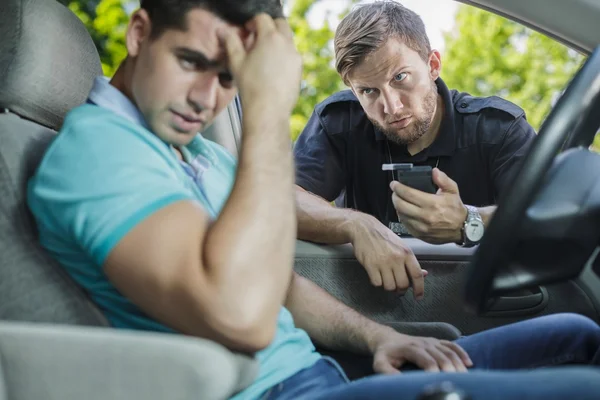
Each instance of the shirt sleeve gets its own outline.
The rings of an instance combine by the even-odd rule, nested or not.
[[[321,197],[328,201],[332,201],[339,196],[346,184],[345,157],[346,148],[344,139],[341,134],[329,134],[324,127],[318,114],[314,112],[297,141],[294,148],[294,152],[296,167],[296,184],[304,189]]]
[[[535,130],[529,124],[524,117],[517,118],[507,131],[501,144],[492,150],[490,168],[494,189],[495,198],[497,199],[508,190],[521,167],[529,150],[529,148],[536,136]]]
[[[193,191],[177,175],[177,161],[168,146],[146,130],[127,121],[103,114],[105,118],[92,118],[77,122],[65,121],[65,125],[55,142],[50,147],[36,174],[30,182],[28,199],[30,208],[38,221],[38,226],[51,236],[75,244],[100,266],[117,243],[135,226],[147,217],[168,204],[185,199],[194,199]]]

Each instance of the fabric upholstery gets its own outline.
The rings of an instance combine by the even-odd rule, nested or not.
[[[428,322],[432,321],[442,321],[442,319],[432,319],[420,320],[416,319],[425,308],[435,307],[444,310],[444,298],[428,291],[424,300],[417,302],[412,299],[412,290],[403,296],[385,291],[371,285],[367,273],[356,259],[331,256],[297,256],[295,262],[295,271],[301,275],[313,281],[344,303],[372,319],[395,328],[399,332],[412,335],[435,337],[440,339],[453,340],[459,338],[461,333],[455,326],[444,322]],[[422,263],[423,269],[430,270],[432,263]],[[428,286],[431,282],[432,277],[428,277]]]
[[[85,100],[95,75],[101,74],[101,63],[94,44],[81,21],[68,9],[56,1],[24,0],[3,0],[0,15],[0,107],[3,111],[0,115],[0,255],[0,319],[92,325],[104,325],[104,319],[79,288],[75,286],[62,270],[39,246],[34,224],[25,204],[26,183],[36,168],[46,148],[55,135],[67,111]]]
[[[3,378],[6,392],[10,393],[10,400],[42,399],[47,400],[98,400],[102,399],[121,400],[139,399],[150,400],[183,400],[188,399],[219,400],[227,398],[254,379],[257,367],[250,358],[233,354],[223,347],[211,341],[169,334],[144,333],[102,328],[80,328],[47,325],[2,323],[0,327],[0,368],[4,369]],[[0,382],[0,399],[2,399],[2,386]]]
[[[87,298],[81,289],[76,286],[57,263],[46,254],[38,243],[34,223],[25,203],[25,189],[27,180],[37,165],[46,147],[56,133],[11,113],[0,114],[0,319],[11,320],[90,325],[103,325],[105,320]]]
[[[58,129],[67,111],[85,100],[94,77],[102,74],[101,65],[95,45],[80,20],[68,9],[56,1],[22,0],[2,0],[0,16],[0,108],[8,109],[25,118],[54,129]]]

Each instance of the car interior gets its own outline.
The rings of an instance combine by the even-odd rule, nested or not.
[[[252,382],[259,366],[251,356],[233,353],[213,341],[177,335],[109,329],[107,321],[87,296],[39,246],[35,226],[25,202],[26,184],[69,110],[85,101],[94,77],[103,74],[98,53],[86,28],[70,10],[53,0],[2,0],[0,20],[0,399],[171,399],[226,399]],[[560,312],[575,312],[600,322],[600,260],[596,261],[600,237],[600,182],[596,177],[600,156],[588,149],[600,125],[600,53],[594,51],[600,39],[600,3],[590,0],[529,0],[484,0],[464,2],[514,20],[550,36],[589,57],[545,121],[511,192],[500,200],[498,210],[480,246],[468,250],[455,245],[433,245],[411,238],[405,239],[428,274],[425,299],[416,302],[410,292],[403,296],[372,286],[363,267],[355,259],[351,245],[328,246],[297,240],[295,271],[312,280],[341,301],[373,319],[408,334],[453,339],[517,321]],[[203,134],[237,156],[242,141],[240,101],[236,98]],[[341,362],[351,378],[371,374],[369,358],[324,351]]]

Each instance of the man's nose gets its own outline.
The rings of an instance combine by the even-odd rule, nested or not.
[[[220,86],[220,82],[217,74],[203,74],[195,82],[189,93],[188,99],[190,104],[196,113],[200,113],[203,110],[213,110],[216,106]]]
[[[390,115],[397,115],[401,110],[404,106],[399,95],[397,93],[389,92],[383,94],[384,113]]]

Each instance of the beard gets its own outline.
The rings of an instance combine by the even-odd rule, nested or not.
[[[437,91],[437,87],[434,82],[431,89],[423,100],[423,113],[419,116],[413,115],[413,121],[408,127],[398,130],[388,129],[376,121],[368,117],[372,124],[385,135],[387,139],[399,145],[408,145],[420,139],[430,129],[435,111],[438,93]],[[399,118],[393,117],[396,121]]]

